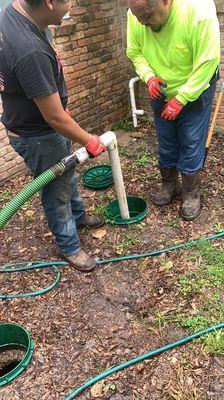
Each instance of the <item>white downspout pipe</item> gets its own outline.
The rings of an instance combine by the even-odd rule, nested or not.
[[[124,219],[130,219],[130,217],[127,200],[123,179],[121,168],[119,155],[118,151],[117,140],[115,133],[111,131],[109,131],[100,136],[100,138],[104,144],[107,148],[109,155],[113,177],[118,202],[120,210],[121,218]],[[75,152],[75,154],[79,161],[79,163],[83,163],[90,157],[84,146]]]
[[[136,128],[138,125],[137,116],[140,115],[144,115],[144,110],[139,110],[136,108],[136,104],[134,88],[134,84],[138,81],[139,81],[139,77],[134,77],[136,78],[132,78],[129,82],[129,88],[130,96],[131,106],[133,122],[133,126]]]

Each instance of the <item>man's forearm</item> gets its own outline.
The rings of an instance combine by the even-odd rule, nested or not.
[[[56,131],[60,133],[74,142],[76,142],[82,145],[86,145],[90,139],[90,135],[75,122],[62,107],[62,104],[58,92],[45,96],[40,96],[33,99],[46,122]]]
[[[68,138],[74,142],[78,143],[85,146],[88,142],[90,138],[90,135],[83,129],[65,112],[64,113],[57,116],[55,116],[50,121],[50,118],[47,122],[54,130],[60,133]]]

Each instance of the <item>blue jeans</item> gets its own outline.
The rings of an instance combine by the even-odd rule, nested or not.
[[[42,189],[40,193],[41,200],[48,223],[49,228],[54,235],[61,253],[67,256],[72,255],[80,250],[80,242],[76,227],[76,222],[81,223],[85,215],[84,207],[81,199],[78,193],[77,188],[76,176],[73,170],[57,178]],[[36,177],[60,161],[71,153],[71,141],[57,133],[35,137],[23,138],[9,136],[10,144],[19,155],[20,154],[31,171],[34,177]]]
[[[153,110],[155,125],[157,133],[159,145],[159,166],[167,168],[175,168],[182,173],[193,173],[201,169],[203,165],[205,152],[205,145],[208,132],[213,100],[216,86],[216,82],[213,82],[209,88],[205,90],[199,98],[195,101],[186,105],[182,110],[178,117],[173,121],[167,121],[161,118],[162,110],[166,103],[162,101],[151,101],[151,105]]]

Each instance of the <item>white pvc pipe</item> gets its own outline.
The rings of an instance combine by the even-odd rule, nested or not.
[[[136,128],[138,125],[137,116],[140,115],[144,115],[144,110],[139,110],[136,108],[136,104],[134,88],[134,84],[138,81],[139,81],[139,77],[134,77],[136,78],[132,78],[129,82],[129,88],[130,96],[131,106],[133,122],[133,126]]]
[[[115,188],[121,216],[122,219],[130,219],[130,217],[127,200],[123,179],[121,168],[119,155],[118,151],[117,140],[115,133],[111,131],[109,131],[100,136],[103,143],[107,148],[109,155]],[[83,163],[89,158],[89,154],[84,146],[75,152],[75,154],[79,161],[79,163]]]

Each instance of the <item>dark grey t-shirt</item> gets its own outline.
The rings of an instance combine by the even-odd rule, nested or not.
[[[61,64],[56,53],[50,43],[50,32],[47,28],[44,32],[40,32],[36,26],[13,8],[10,3],[0,14],[0,89],[3,105],[3,109],[2,122],[7,129],[23,137],[48,134],[55,131],[46,122],[32,98],[52,94],[58,92],[64,109],[67,103],[67,91]]]

